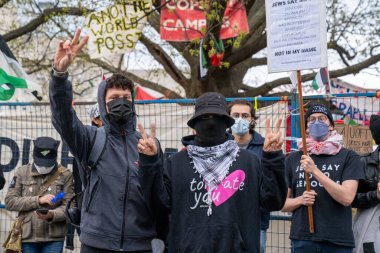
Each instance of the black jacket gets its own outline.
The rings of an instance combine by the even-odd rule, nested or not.
[[[162,168],[162,160],[155,156],[140,155],[140,178],[142,186],[147,198],[155,199],[155,208],[171,212],[171,219],[169,239],[169,252],[194,253],[232,253],[247,252],[254,253],[259,252],[260,216],[260,204],[270,211],[280,210],[284,204],[287,191],[284,170],[284,156],[281,151],[268,153],[264,151],[262,161],[249,151],[241,149],[236,160],[232,165],[226,178],[218,187],[218,191],[213,194],[212,214],[208,217],[207,213],[208,205],[204,202],[207,198],[205,186],[201,177],[196,173],[191,160],[186,150],[173,155],[169,158],[164,172]],[[153,184],[154,191],[148,187]]]
[[[266,140],[257,132],[253,130],[252,137],[246,149],[253,152],[254,153],[260,158],[262,157],[264,141]],[[266,230],[269,228],[270,220],[270,212],[268,212],[265,208],[261,207],[261,230]]]
[[[98,101],[100,113],[107,135],[106,146],[95,168],[91,170],[90,176],[83,197],[81,217],[81,230],[80,241],[84,244],[97,248],[115,251],[140,251],[151,250],[151,240],[156,237],[155,221],[154,216],[144,198],[138,179],[138,158],[137,145],[139,136],[135,130],[135,118],[124,125],[117,125],[110,123],[106,116],[105,93],[106,82],[104,81],[99,85],[98,94]],[[52,76],[50,83],[49,97],[50,97],[53,125],[70,148],[71,152],[81,164],[80,168],[87,168],[88,158],[94,139],[97,127],[85,125],[79,120],[72,106],[72,86],[67,76],[60,77]]]
[[[380,201],[377,195],[377,185],[380,180],[379,175],[380,170],[379,151],[380,147],[378,146],[374,152],[368,154],[361,157],[361,162],[364,169],[365,175],[365,179],[359,181],[357,193],[353,202],[352,207],[363,209],[367,209],[380,204]]]

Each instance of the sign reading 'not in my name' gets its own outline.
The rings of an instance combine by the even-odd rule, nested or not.
[[[133,51],[136,43],[139,39],[142,33],[142,30],[147,21],[146,13],[148,13],[151,9],[151,0],[130,0],[107,8],[103,10],[89,14],[86,19],[86,25],[90,33],[89,44],[89,54],[91,58],[98,58],[114,54],[121,54]]]
[[[321,68],[327,66],[326,12],[326,0],[266,0],[267,35],[268,65],[269,72],[280,72],[305,69]]]

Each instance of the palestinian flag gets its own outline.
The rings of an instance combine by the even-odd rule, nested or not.
[[[199,79],[201,80],[205,80],[207,76],[208,68],[208,63],[205,50],[203,47],[203,39],[200,40],[199,57],[200,57],[199,60]]]
[[[8,46],[2,36],[0,34],[0,100],[8,100],[12,98],[17,88],[21,89],[25,89],[35,96],[38,100],[42,100],[40,86],[36,83],[30,80],[29,76],[27,74],[22,68],[19,62],[18,62]]]
[[[163,98],[154,96],[156,95],[150,94],[148,90],[139,85],[134,89],[133,96],[135,100],[155,100]]]
[[[314,90],[318,90],[319,89],[324,85],[328,85],[329,83],[329,75],[327,67],[325,68],[321,68],[318,72],[316,76],[312,82],[312,84],[311,84]]]

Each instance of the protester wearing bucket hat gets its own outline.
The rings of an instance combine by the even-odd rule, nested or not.
[[[380,252],[380,219],[379,221],[380,213],[380,185],[379,181],[380,169],[380,150],[379,146],[380,142],[380,115],[372,115],[370,119],[370,128],[372,136],[376,144],[378,145],[374,151],[361,157],[362,164],[366,177],[364,180],[360,180],[357,192],[354,200],[351,206],[357,208],[357,212],[354,218],[353,227],[356,246],[354,250],[355,253]]]
[[[196,101],[195,108],[195,112],[191,119],[186,123],[192,128],[194,128],[195,123],[201,116],[206,115],[212,114],[220,116],[226,121],[228,128],[234,124],[234,119],[228,114],[227,109],[227,103],[225,97],[221,94],[214,92],[209,92],[200,96]]]
[[[24,222],[22,228],[22,252],[26,253],[43,252],[59,253],[62,252],[66,230],[66,220],[64,212],[66,205],[73,194],[73,180],[71,171],[57,164],[57,153],[60,142],[48,137],[39,137],[34,141],[33,160],[30,164],[17,168],[5,198],[5,202],[7,210],[12,211],[16,211],[25,216]],[[59,193],[65,196],[61,199],[56,201],[52,199]],[[46,214],[35,211],[43,208],[47,210]],[[44,185],[49,181],[49,185]],[[42,194],[39,193],[42,189]]]
[[[153,210],[160,210],[165,209],[171,213],[169,242],[169,252],[214,252],[223,253],[248,252],[259,252],[260,240],[260,202],[267,210],[274,211],[279,209],[283,206],[286,196],[286,186],[284,178],[284,156],[281,150],[283,142],[279,131],[281,120],[276,123],[275,131],[271,132],[270,122],[267,120],[267,132],[262,161],[249,151],[239,148],[236,143],[226,134],[226,130],[233,125],[234,121],[228,114],[224,95],[214,92],[202,94],[196,101],[194,114],[188,122],[189,126],[196,130],[195,135],[184,137],[182,142],[187,148],[169,157],[164,169],[162,168],[161,157],[158,153],[156,144],[153,140],[156,131],[153,124],[151,135],[148,139],[143,126],[139,125],[143,138],[139,140],[138,148],[140,155],[140,181],[145,195],[151,202],[156,203]],[[149,188],[150,182],[154,182],[153,191]]]
[[[292,243],[292,252],[299,253],[319,252],[324,253],[351,253],[355,245],[352,228],[352,215],[350,206],[355,196],[359,180],[365,177],[360,165],[360,158],[354,151],[343,148],[343,137],[334,130],[334,124],[331,112],[328,107],[321,104],[315,104],[310,106],[305,115],[306,129],[307,136],[306,141],[308,155],[303,155],[303,148],[301,138],[297,143],[300,151],[291,153],[286,159],[285,163],[288,186],[288,197],[282,211],[293,212],[290,236]],[[311,234],[309,230],[307,206],[312,206],[315,228],[315,233]],[[311,191],[306,191],[305,172],[310,174]]]

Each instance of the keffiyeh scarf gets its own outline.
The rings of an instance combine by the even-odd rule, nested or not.
[[[319,155],[323,154],[330,155],[335,155],[340,151],[343,146],[343,139],[342,135],[339,135],[336,131],[332,131],[330,136],[324,141],[319,142],[314,140],[311,138],[306,138],[306,143],[307,151],[312,154]],[[303,149],[302,139],[297,139],[297,145],[300,151]]]
[[[208,196],[208,206],[209,206],[207,214],[210,215],[212,214],[212,204],[211,193],[225,178],[228,175],[229,169],[234,161],[236,161],[236,157],[238,156],[239,148],[236,142],[232,140],[228,140],[222,144],[216,146],[208,147],[202,147],[193,145],[189,145],[187,148],[188,155],[192,160],[193,165],[194,163],[194,168],[206,182],[207,186]]]

